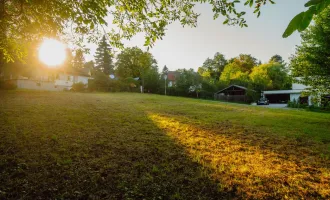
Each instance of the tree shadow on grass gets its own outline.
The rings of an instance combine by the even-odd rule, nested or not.
[[[181,145],[177,144],[145,114],[134,109],[124,108],[114,108],[120,102],[113,102],[113,108],[110,112],[104,112],[99,109],[86,113],[83,109],[65,108],[66,114],[60,113],[62,105],[49,107],[46,114],[43,110],[35,111],[40,105],[34,107],[24,106],[19,111],[7,106],[1,113],[3,117],[0,121],[1,130],[0,135],[0,199],[228,199],[233,198],[234,193],[219,191],[219,183],[209,179],[209,170],[186,156],[186,151]],[[84,105],[83,101],[77,101],[77,105]],[[48,102],[43,103],[47,106],[52,104]],[[89,102],[91,107],[96,104]],[[34,111],[34,116],[28,116]]]
[[[203,166],[211,171],[209,176],[222,184],[224,191],[234,192],[237,197],[244,198],[262,199],[269,198],[285,198],[326,199],[330,197],[330,159],[320,156],[319,145],[307,140],[295,140],[282,137],[275,138],[268,134],[232,125],[230,122],[222,122],[212,125],[204,126],[199,123],[193,123],[177,115],[171,115],[164,113],[154,113],[150,112],[149,117],[174,140],[184,148],[191,159],[196,161]]]
[[[192,117],[184,111],[170,114],[163,111],[171,106],[156,110],[160,103],[153,99],[146,101],[144,96],[137,97],[147,102],[146,106],[136,105],[144,103],[119,95],[111,98],[101,94],[89,95],[62,93],[58,94],[52,93],[33,95],[26,93],[19,93],[6,98],[0,106],[0,199],[236,199],[274,199],[287,198],[324,199],[329,197],[329,161],[320,159],[317,147],[311,148],[313,144],[303,143],[306,141],[287,141],[240,127],[233,126],[230,122],[221,122],[212,126],[195,123],[199,119],[186,121],[183,116]],[[174,102],[168,101],[175,106],[181,106]]]

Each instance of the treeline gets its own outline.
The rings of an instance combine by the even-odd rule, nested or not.
[[[84,67],[90,67],[93,71],[93,79],[88,87],[92,90],[116,92],[123,91],[132,91],[139,92],[141,85],[144,93],[150,93],[165,94],[165,86],[167,95],[183,96],[187,96],[203,98],[213,98],[213,94],[217,91],[233,84],[243,86],[256,91],[256,93],[266,90],[290,89],[291,82],[286,65],[281,56],[275,55],[270,58],[269,62],[263,64],[254,57],[246,54],[240,54],[239,56],[227,60],[224,55],[220,53],[216,53],[213,58],[207,58],[201,67],[198,68],[197,72],[192,69],[179,69],[174,72],[169,71],[166,65],[160,69],[156,60],[151,53],[143,51],[139,47],[126,48],[115,56],[112,51],[105,38],[103,38],[100,43],[96,51],[95,62],[91,62],[85,63]],[[168,76],[168,74],[174,74],[174,79]]]
[[[196,72],[192,69],[179,69],[175,71],[169,71],[166,66],[160,67],[151,53],[144,51],[137,47],[125,48],[116,55],[104,36],[99,43],[95,55],[94,61],[86,62],[84,58],[84,52],[81,50],[72,51],[67,49],[67,58],[64,64],[58,67],[67,68],[74,68],[79,69],[86,68],[90,69],[93,79],[89,81],[88,88],[91,91],[116,92],[141,92],[141,86],[144,93],[165,94],[165,87],[167,95],[184,96],[212,99],[215,92],[228,86],[234,84],[246,87],[256,91],[256,96],[260,98],[259,92],[265,90],[290,89],[291,83],[286,65],[281,56],[277,55],[271,57],[269,61],[263,64],[251,55],[243,54],[231,59],[226,59],[224,55],[220,53],[216,53],[212,58],[207,58],[203,64]],[[15,74],[26,77],[30,77],[37,76],[40,70],[44,69],[48,70],[33,54],[29,54],[25,63],[16,62],[7,64],[5,70],[9,76]],[[84,89],[84,85],[78,84],[75,88],[80,89]],[[31,52],[35,52],[36,46],[31,46]]]

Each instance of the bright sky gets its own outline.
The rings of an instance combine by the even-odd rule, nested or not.
[[[288,38],[283,39],[282,35],[290,20],[297,14],[305,10],[304,4],[308,0],[275,0],[276,4],[263,7],[261,15],[258,19],[248,7],[242,8],[248,10],[246,18],[249,28],[244,28],[222,25],[224,18],[220,17],[218,20],[213,20],[213,13],[210,6],[206,4],[196,6],[196,11],[201,14],[199,19],[197,28],[182,27],[179,23],[170,24],[163,40],[158,41],[150,51],[156,59],[160,70],[166,65],[171,70],[175,70],[181,68],[192,68],[196,70],[202,65],[206,58],[211,57],[217,52],[224,54],[227,59],[238,56],[240,53],[251,54],[255,57],[263,62],[267,62],[272,55],[279,54],[287,61],[291,54],[294,53],[295,45],[300,44],[300,37],[298,33],[295,33]],[[131,41],[126,42],[126,46],[137,46],[145,50],[143,34],[135,36]],[[89,45],[92,54],[86,56],[86,60],[93,59],[97,45]]]

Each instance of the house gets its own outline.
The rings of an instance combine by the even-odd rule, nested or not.
[[[89,79],[93,79],[91,77],[91,73],[90,69],[84,68],[80,69],[76,69],[70,68],[72,69],[62,69],[58,71],[55,81],[55,87],[61,88],[62,90],[65,89],[70,90],[72,86],[74,83],[78,83],[80,82],[86,85],[88,84]]]
[[[167,83],[168,87],[172,87],[176,85],[176,82],[180,75],[180,72],[176,71],[168,71],[167,76]]]
[[[290,90],[282,90],[264,91],[262,92],[262,96],[267,98],[268,99],[270,103],[286,103],[289,101],[298,101],[302,104],[306,104],[311,105],[312,103],[312,96],[302,96],[302,92],[308,88],[308,86],[301,84],[297,83],[293,83],[292,85],[292,89]]]
[[[38,75],[34,77],[29,77],[16,76],[14,79],[11,75],[7,81],[17,86],[18,89],[45,90],[46,91],[57,91],[70,90],[75,82],[76,83],[81,82],[87,86],[89,79],[91,79],[91,73],[89,69],[65,69],[61,69],[47,70],[43,70],[39,71]]]
[[[214,99],[217,100],[227,101],[234,102],[251,102],[252,100],[252,99],[248,94],[248,92],[252,92],[254,93],[255,91],[242,86],[236,85],[230,85],[230,86],[219,91],[214,94]]]

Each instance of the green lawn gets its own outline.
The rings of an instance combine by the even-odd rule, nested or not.
[[[150,199],[303,199],[330,199],[330,114],[293,110],[272,109],[252,106],[191,99],[144,94],[114,93],[81,93],[16,91],[6,92],[0,91],[0,199]]]

